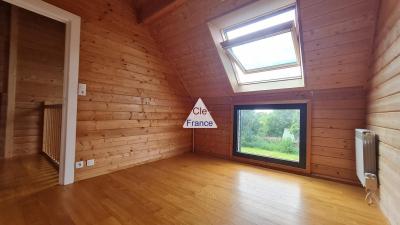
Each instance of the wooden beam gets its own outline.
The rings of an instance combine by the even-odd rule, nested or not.
[[[174,1],[155,13],[146,18],[142,18],[143,25],[144,24],[149,24],[160,18],[165,15],[173,11],[183,5],[187,0],[176,0]]]
[[[5,141],[5,148],[4,157],[8,158],[12,157],[14,146],[14,127],[15,105],[16,86],[17,66],[18,44],[18,7],[12,5],[11,9],[10,30],[9,62],[8,83],[7,106],[6,120]]]

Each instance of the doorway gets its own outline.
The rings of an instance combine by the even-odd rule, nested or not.
[[[17,197],[21,195],[41,190],[58,184],[58,174],[60,159],[63,93],[64,71],[65,24],[48,18],[35,13],[0,1],[2,11],[5,15],[3,24],[4,28],[2,49],[3,55],[2,64],[8,64],[7,72],[2,72],[4,84],[1,96],[6,96],[0,108],[4,109],[1,115],[1,123],[4,136],[1,140],[3,157],[1,175],[3,183],[1,188],[2,192],[12,189],[14,193],[8,195]]]
[[[77,103],[77,96],[80,41],[80,17],[43,1],[39,0],[31,1],[9,0],[2,0],[0,3],[9,3],[10,7],[18,7],[41,16],[44,18],[59,22],[64,25],[64,51],[62,53],[64,57],[63,64],[63,87],[56,90],[62,93],[61,126],[61,141],[59,160],[59,178],[58,183],[63,185],[73,183],[74,181],[75,144],[76,138],[76,125]],[[7,115],[6,124],[14,120],[13,116],[9,116],[8,114],[15,115],[9,112],[12,108],[7,101]],[[0,152],[3,159],[6,155],[6,151],[10,151],[6,145]],[[14,73],[18,72],[11,67],[7,68],[9,73]],[[51,104],[59,104],[61,102],[50,100]],[[9,52],[11,59],[17,55]],[[11,98],[10,91],[7,90],[8,95],[6,99]],[[29,35],[25,35],[24,38],[29,40]],[[12,138],[14,134],[7,136]],[[42,102],[42,107],[46,104]],[[8,129],[12,131],[15,129]],[[45,120],[43,118],[41,122]],[[9,127],[8,125],[4,127]]]

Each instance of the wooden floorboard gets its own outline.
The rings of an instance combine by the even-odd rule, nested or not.
[[[44,156],[40,154],[33,154],[35,155],[24,156],[8,159],[0,159],[0,206],[4,200],[15,199],[25,196],[29,196],[35,193],[57,185],[58,183],[58,171],[54,165]]]
[[[0,224],[22,225],[27,224],[109,224],[113,225],[130,224],[288,224],[377,224],[381,225],[387,223],[377,207],[369,206],[363,201],[364,193],[360,187],[276,171],[254,166],[189,153],[184,155],[139,166],[81,181],[69,186],[57,186],[26,196],[6,200],[0,203]]]

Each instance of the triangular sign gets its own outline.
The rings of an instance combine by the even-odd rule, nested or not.
[[[217,128],[217,126],[210,113],[207,109],[204,103],[201,98],[199,98],[185,122],[183,126],[183,128]]]

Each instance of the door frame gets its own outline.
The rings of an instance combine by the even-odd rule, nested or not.
[[[28,10],[57,21],[64,23],[66,28],[65,33],[64,75],[63,96],[62,121],[60,155],[59,178],[59,184],[64,185],[70,184],[74,182],[74,169],[75,159],[76,137],[77,109],[77,93],[79,70],[80,33],[81,18],[78,16],[41,0],[2,0],[4,1],[18,7]]]

